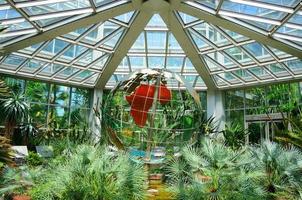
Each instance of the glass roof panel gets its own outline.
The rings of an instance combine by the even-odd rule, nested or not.
[[[164,68],[165,62],[165,57],[163,56],[148,56],[148,67],[151,68]]]
[[[183,23],[183,24],[187,24],[192,22],[199,21],[199,19],[195,17],[191,16],[181,12],[179,12],[179,15]]]
[[[29,16],[36,15],[46,14],[53,13],[61,11],[66,11],[81,8],[85,8],[90,7],[90,4],[88,0],[68,0],[70,1],[66,1],[53,3],[52,2],[51,0],[49,4],[42,5],[25,7],[24,10]]]
[[[198,0],[194,1],[200,4],[204,5],[213,9],[216,9],[219,3],[219,0]]]
[[[302,25],[302,15],[298,14],[294,14],[289,20],[288,22],[297,24]]]
[[[252,42],[254,43],[247,44],[242,46],[246,49],[255,57],[261,62],[266,61],[274,60],[274,59],[269,53],[263,46],[263,45],[257,42]]]
[[[269,64],[268,67],[270,70],[271,71],[277,76],[279,77],[290,76],[290,74],[285,68],[282,64],[278,63],[273,63],[275,64]]]
[[[239,62],[243,65],[247,65],[253,63],[252,59],[244,52],[238,47],[233,47],[225,50],[224,51],[234,59]]]
[[[193,29],[200,34],[205,38],[209,40],[216,45],[220,47],[220,46],[224,46],[232,43],[226,39],[226,37],[221,34],[215,29],[207,23],[204,22],[204,23],[199,24],[195,26],[193,26]]]
[[[242,3],[239,1],[234,2],[230,0],[224,0],[221,9],[224,10],[230,11],[232,12],[239,13],[243,14],[256,16],[264,18],[274,19],[281,20],[286,14],[286,13],[270,9],[264,8],[260,6],[255,6],[249,5]]]
[[[163,20],[160,16],[159,14],[154,14],[153,16],[147,25],[147,28],[154,27],[152,28],[157,27],[165,27],[165,28],[167,27]]]
[[[186,34],[196,47],[196,51],[204,62],[211,77],[222,87],[237,86],[251,82],[277,81],[281,78],[291,78],[302,74],[301,60],[280,50],[262,44],[245,36],[218,26],[219,22],[212,24],[197,18],[199,9],[215,17],[216,14],[231,22],[241,25],[265,35],[269,34],[280,42],[283,42],[298,49],[302,49],[302,12],[301,7],[297,7],[301,0],[257,0],[253,1],[229,0],[185,0],[184,5],[189,7],[186,13],[178,12],[177,18],[181,21]],[[115,52],[116,48],[129,28],[137,28],[132,26],[133,17],[138,13],[133,11],[128,13],[116,12],[120,14],[108,20],[92,24],[87,23],[82,27],[53,39],[36,44],[7,55],[1,59],[0,72],[7,72],[16,74],[20,76],[25,75],[51,80],[88,86],[93,86]],[[65,24],[80,19],[92,17],[99,12],[127,3],[131,4],[131,0],[69,0],[39,1],[13,0],[14,7],[4,1],[0,0],[0,17],[2,26],[7,27],[6,31],[0,35],[0,45],[5,47],[32,36],[45,33],[48,38],[47,30],[51,32],[53,28],[64,28]],[[154,14],[117,69],[113,78],[116,83],[123,76],[136,69],[149,68],[166,68],[179,73],[188,78],[195,87],[202,85],[203,81],[199,78],[198,73],[178,42],[159,14]],[[195,17],[191,16],[189,11],[196,8]]]
[[[254,67],[249,69],[250,71],[251,72],[261,79],[263,80],[267,79],[271,79],[272,77],[267,71],[264,67]]]
[[[131,73],[129,71],[134,71],[139,69],[150,68],[165,68],[178,73],[186,77],[189,73],[194,79],[197,77],[197,73],[193,65],[190,60],[186,56],[183,50],[174,36],[168,29],[162,18],[156,13],[150,20],[144,30],[139,36],[134,43],[128,52],[126,57],[122,60],[114,74],[111,78],[112,81],[107,83],[106,87],[111,87],[115,80],[119,80],[115,78],[119,75]],[[204,85],[200,85],[200,87],[204,87]],[[177,87],[176,85],[172,87]]]
[[[233,74],[239,77],[243,80],[247,82],[256,81],[257,79],[252,76],[247,70],[245,70],[239,69],[241,70],[237,70],[233,72]]]
[[[129,23],[133,16],[134,12],[128,12],[128,13],[121,15],[118,16],[113,19],[116,19],[123,22],[128,23]]]
[[[301,0],[254,0],[260,2],[273,4],[279,6],[291,7],[295,7],[300,1]]]
[[[302,61],[297,59],[294,60],[286,61],[283,63],[288,67],[294,72],[297,73],[301,73],[302,71]]]
[[[226,29],[225,29],[221,27],[219,28],[222,30],[234,40],[237,42],[241,42],[249,40],[250,39],[246,37],[233,31]]]
[[[171,32],[169,32],[168,37],[168,48],[167,46],[168,50],[167,48],[168,53],[184,53],[184,52],[178,42],[174,36]]]
[[[148,52],[161,52],[161,53],[165,52],[166,48],[166,44],[167,34],[166,32],[158,31],[147,31],[147,46]]]
[[[28,73],[32,73],[39,69],[45,65],[46,65],[46,62],[40,61],[38,60],[32,59],[24,65],[21,69],[20,71],[23,72]]]
[[[196,70],[191,61],[188,57],[187,59],[186,57],[184,65],[182,72],[185,73],[191,73],[193,72],[197,74]]]

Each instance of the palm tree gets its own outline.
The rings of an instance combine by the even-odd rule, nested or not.
[[[146,185],[147,175],[142,165],[136,164],[131,162],[128,155],[122,152],[114,153],[110,152],[108,148],[102,147],[96,147],[85,145],[79,145],[76,149],[66,160],[67,161],[59,165],[56,164],[50,168],[47,175],[44,177],[48,177],[42,182],[38,182],[36,186],[30,191],[32,198],[37,200],[41,199],[46,200],[58,199],[73,200],[82,199],[80,200],[101,199],[132,200],[142,200],[146,198],[147,183]]]
[[[255,184],[263,185],[268,193],[268,199],[297,199],[301,198],[302,194],[302,190],[301,186],[302,182],[302,156],[301,152],[297,149],[293,147],[286,149],[279,144],[267,142],[262,144],[261,148],[252,148],[252,154],[255,159],[254,166],[253,170],[258,171],[262,174],[255,182]]]
[[[24,96],[21,94],[13,94],[12,96],[6,99],[4,99],[2,103],[3,111],[5,115],[5,125],[6,133],[7,137],[11,137],[14,131],[14,129],[18,123],[18,122],[22,122],[24,119],[28,117],[28,112],[29,108],[28,104],[24,101]]]

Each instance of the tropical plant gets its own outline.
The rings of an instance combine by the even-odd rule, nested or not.
[[[39,168],[35,169],[29,169],[25,166],[21,166],[23,167],[13,168],[6,168],[3,173],[3,175],[0,179],[0,197],[4,195],[5,199],[10,199],[11,196],[17,194],[22,194],[26,193],[29,188],[33,186],[35,181],[37,177],[41,176],[41,171]]]
[[[5,164],[10,163],[12,162],[11,155],[12,157],[11,152],[12,150],[11,149],[10,140],[5,137],[1,136],[0,137],[0,163]]]
[[[186,147],[182,149],[180,158],[173,158],[167,164],[166,168],[169,183],[176,199],[196,200],[207,199],[224,199],[247,200],[251,199],[255,200],[260,199],[301,199],[302,163],[301,161],[302,157],[301,152],[295,149],[283,149],[280,145],[273,143],[266,142],[260,147],[233,149],[218,142],[205,139],[200,148]]]
[[[34,152],[29,152],[28,156],[25,157],[26,164],[31,167],[35,167],[36,166],[42,165],[44,161],[42,157],[36,153]]]
[[[300,151],[293,147],[286,149],[280,145],[275,143],[266,142],[262,144],[261,148],[253,148],[251,151],[253,157],[255,161],[252,170],[259,171],[262,175],[255,179],[255,184],[262,185],[268,193],[268,199],[300,199],[302,195],[301,185],[302,183],[302,155]]]
[[[37,200],[41,199],[46,200],[58,199],[73,200],[79,199],[83,200],[94,199],[106,199],[129,200],[138,200],[146,198],[146,182],[147,176],[142,166],[131,162],[126,154],[121,152],[113,155],[106,147],[96,147],[84,145],[80,145],[66,160],[66,162],[56,165],[49,169],[47,177],[43,182],[39,182],[30,192],[32,199]]]
[[[11,92],[9,88],[9,86],[8,88],[4,81],[0,79],[0,99],[2,100],[7,98],[11,96]]]
[[[238,148],[239,148],[245,144],[245,140],[247,135],[248,135],[248,130],[244,129],[241,124],[234,122],[233,121],[230,125],[226,125],[224,130],[222,132],[225,140],[225,144],[235,149]]]
[[[2,106],[3,106],[3,110],[6,116],[5,117],[5,123],[6,135],[9,137],[11,137],[15,128],[17,124],[21,122],[27,117],[28,117],[28,109],[29,109],[28,105],[24,100],[24,96],[21,94],[13,94],[12,96],[4,100]]]

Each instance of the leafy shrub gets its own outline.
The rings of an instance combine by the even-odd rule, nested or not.
[[[29,152],[29,154],[25,159],[27,165],[30,166],[38,166],[43,164],[44,160],[43,158],[36,153],[32,152]]]
[[[199,148],[186,147],[182,149],[180,157],[174,157],[167,163],[166,170],[168,178],[168,182],[177,200],[183,199],[190,200],[217,199],[247,200],[270,199],[296,200],[301,199],[302,193],[302,157],[301,152],[294,148],[286,149],[279,145],[274,143],[266,142],[259,147],[240,148],[235,150],[223,144],[206,139]]]
[[[71,153],[66,161],[49,169],[44,181],[41,181],[29,192],[33,200],[47,200],[56,199],[73,200],[82,199],[80,200],[103,199],[132,200],[145,199],[147,176],[142,166],[131,162],[127,154],[121,152],[113,155],[107,148],[82,145],[77,147],[75,151]]]

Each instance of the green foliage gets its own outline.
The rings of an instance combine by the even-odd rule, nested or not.
[[[3,110],[6,116],[5,119],[6,127],[5,125],[6,133],[9,137],[10,136],[13,134],[14,129],[17,124],[21,122],[27,117],[28,117],[28,111],[29,107],[27,103],[25,102],[24,97],[22,94],[13,94],[12,96],[4,100],[2,106],[3,106]]]
[[[10,92],[9,86],[8,88],[4,81],[0,79],[0,99],[5,99],[11,96],[11,90]]]
[[[11,149],[10,140],[5,137],[1,136],[0,137],[0,162],[3,164],[7,163],[11,163],[12,162],[11,157]]]
[[[131,163],[127,154],[121,152],[113,155],[107,148],[82,145],[84,146],[78,146],[74,152],[70,155],[66,161],[49,169],[47,177],[43,182],[40,182],[29,192],[33,200],[47,200],[58,199],[71,200],[100,199],[135,200],[145,199],[146,191],[146,181],[147,177],[142,165]]]
[[[29,152],[28,156],[25,159],[27,165],[33,167],[38,166],[43,164],[44,160],[43,158],[36,153],[34,152]]]
[[[171,190],[175,195],[176,199],[196,200],[221,199],[243,200],[274,199],[288,199],[297,200],[301,198],[302,168],[302,153],[295,149],[285,149],[277,144],[266,142],[260,147],[255,147],[235,150],[220,143],[205,139],[200,148],[186,147],[182,149],[180,157],[171,159],[167,164],[166,169]]]
[[[232,122],[229,127],[227,124],[222,132],[223,133],[226,145],[231,147],[234,148],[239,148],[245,144],[245,139],[248,134],[248,131],[244,129],[241,124],[235,123],[237,122]]]
[[[12,194],[24,194],[29,188],[33,186],[36,177],[40,175],[40,169],[33,169],[31,170],[26,167],[22,166],[24,167],[12,168],[5,168],[2,177],[0,177],[0,197],[3,196],[9,196]]]

